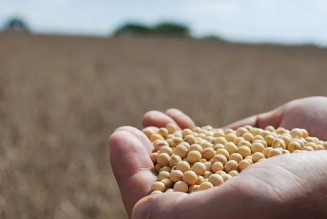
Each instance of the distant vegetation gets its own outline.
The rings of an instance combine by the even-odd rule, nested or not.
[[[27,25],[23,19],[16,17],[12,17],[14,18],[10,18],[7,22],[4,29],[7,32],[29,32]]]
[[[173,36],[184,37],[188,37],[190,32],[188,27],[184,25],[180,24],[167,22],[163,22],[153,26],[148,26],[138,23],[128,23],[120,27],[114,32],[114,36],[130,37],[139,36]]]

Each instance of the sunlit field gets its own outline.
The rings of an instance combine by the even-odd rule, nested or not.
[[[247,116],[272,109],[292,99],[314,95],[327,95],[327,49],[308,46],[300,47],[257,45],[237,45],[215,40],[170,39],[152,38],[122,39],[27,35],[23,34],[1,34],[0,40],[0,218],[127,218],[112,171],[111,172],[107,141],[108,137],[118,126],[129,125],[141,128],[141,116],[148,110],[165,110],[172,107],[179,108],[191,116],[198,125],[210,124],[216,128]]]

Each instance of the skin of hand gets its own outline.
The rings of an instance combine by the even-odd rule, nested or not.
[[[149,195],[151,184],[157,179],[153,170],[154,166],[149,156],[153,148],[152,144],[142,132],[134,127],[119,127],[109,138],[111,165],[120,189],[123,201],[128,214],[132,218],[265,218],[327,218],[327,155],[327,151],[317,151],[304,153],[288,154],[275,157],[254,164],[220,186],[205,191],[201,191],[190,194],[176,192],[153,195]],[[272,111],[247,118],[227,126],[225,128],[235,128],[245,125],[250,125],[263,128],[269,125],[291,129],[295,127],[307,129],[310,135],[326,141],[327,137],[327,97],[310,97],[292,101]],[[143,121],[144,126],[162,127],[170,122],[174,122],[181,128],[194,128],[194,122],[182,112],[176,109],[171,109],[164,113],[152,111],[145,114]]]

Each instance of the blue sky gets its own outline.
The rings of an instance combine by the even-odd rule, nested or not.
[[[10,16],[19,16],[25,19],[33,31],[41,33],[53,33],[107,36],[118,26],[128,21],[137,21],[149,24],[154,24],[160,21],[176,21],[187,24],[192,30],[193,35],[199,37],[211,34],[216,34],[231,41],[242,42],[267,42],[287,44],[313,43],[320,45],[327,46],[327,0],[232,0],[168,0],[162,1],[152,0],[38,0],[0,0],[0,28]]]

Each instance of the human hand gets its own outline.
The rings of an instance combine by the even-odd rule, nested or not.
[[[326,202],[327,188],[326,184],[327,180],[327,151],[293,154],[280,156],[268,159],[251,166],[242,172],[239,176],[232,179],[220,186],[209,190],[188,194],[175,192],[148,196],[152,182],[156,180],[153,170],[153,164],[149,157],[152,150],[152,144],[143,133],[133,127],[121,127],[110,138],[111,163],[118,183],[127,212],[135,218],[156,217],[168,218],[183,217],[194,218],[243,217],[268,217],[273,218],[281,215],[286,216],[316,216],[327,213],[323,206]],[[323,132],[319,132],[319,128],[324,128],[326,124],[323,113],[326,108],[326,98],[309,98],[290,102],[277,110],[268,113],[255,116],[229,126],[234,128],[238,126],[248,124],[263,127],[268,125],[281,126],[286,128],[301,127],[306,128],[311,135],[327,140]],[[144,125],[161,127],[170,122],[175,122],[182,128],[190,128],[194,127],[193,121],[178,110],[170,110],[166,114],[151,111],[144,116]],[[321,116],[319,121],[312,117],[314,112],[307,107],[307,103],[315,105],[315,113]],[[294,115],[301,118],[300,124]],[[308,108],[301,110],[296,108],[303,107]],[[312,118],[317,123],[311,123]],[[311,134],[313,132],[318,133],[318,135]]]

